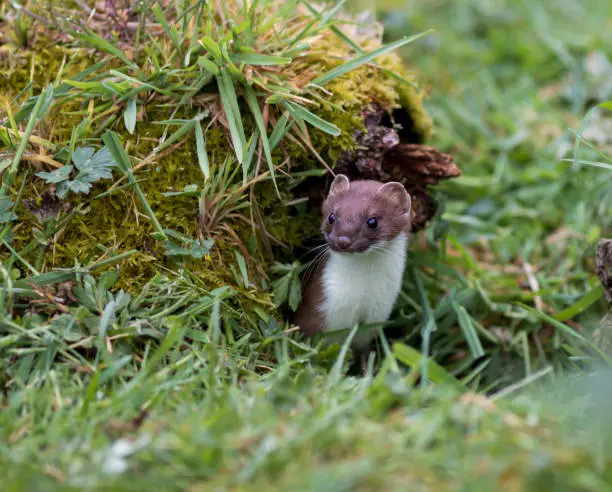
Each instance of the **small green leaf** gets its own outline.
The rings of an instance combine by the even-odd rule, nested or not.
[[[109,328],[115,320],[115,316],[116,304],[114,300],[107,303],[103,310],[100,320],[99,329],[99,336],[102,337],[105,335]]]
[[[69,181],[62,181],[56,185],[56,193],[59,198],[63,200],[66,196],[70,190]]]
[[[59,183],[68,179],[71,173],[74,168],[72,165],[65,165],[60,168],[55,170],[51,172],[40,172],[35,174],[42,179],[44,179],[46,183],[52,184]]]
[[[89,157],[85,160],[81,161],[73,155],[73,161],[79,170],[89,172],[93,170],[99,170],[112,168],[116,166],[115,162],[108,148],[103,147],[92,156]]]
[[[49,183],[57,183],[56,192],[59,197],[63,199],[70,190],[76,193],[89,193],[92,183],[102,179],[108,179],[112,177],[112,168],[116,165],[107,148],[103,148],[94,154],[95,149],[88,147],[74,149],[72,156],[72,160],[79,171],[74,180],[68,180],[73,169],[73,165],[67,165],[50,173],[38,173],[37,175],[45,180]]]
[[[137,112],[137,104],[135,98],[131,98],[128,102],[124,114],[124,121],[126,128],[130,134],[133,134],[135,129],[136,124]]]
[[[273,290],[275,305],[280,306],[285,303],[288,298],[289,292],[290,287],[291,275],[286,275],[273,282]]]
[[[75,149],[72,154],[72,160],[77,168],[77,169],[81,170],[85,167],[88,160],[94,155],[95,149],[90,147],[81,147]]]
[[[67,182],[68,186],[70,190],[76,193],[81,193],[88,194],[90,189],[91,189],[91,184],[85,181],[77,179]]]
[[[293,273],[290,286],[288,298],[288,303],[290,307],[293,311],[296,311],[300,304],[302,299],[301,283],[298,275],[294,274]]]

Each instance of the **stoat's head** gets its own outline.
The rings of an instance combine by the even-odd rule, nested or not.
[[[332,251],[347,253],[360,253],[365,252],[377,246],[384,247],[385,243],[393,239],[402,233],[408,233],[410,226],[411,198],[402,184],[395,182],[382,183],[370,180],[354,181],[350,182],[345,175],[337,175],[332,183],[329,193],[323,205],[322,232]]]

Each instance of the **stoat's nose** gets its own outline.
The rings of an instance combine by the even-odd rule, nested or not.
[[[352,243],[351,239],[349,237],[345,236],[339,236],[336,241],[336,243],[339,249],[345,250],[350,247]]]

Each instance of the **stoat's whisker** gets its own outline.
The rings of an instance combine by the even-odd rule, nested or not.
[[[303,282],[306,283],[316,268],[323,260],[329,251],[329,246],[325,243],[325,249],[318,253],[316,257],[312,261],[307,268],[304,274],[303,278]]]
[[[371,246],[368,251],[377,252],[390,252],[391,248],[386,244],[374,244],[376,245]]]
[[[304,258],[304,257],[313,253],[321,249],[326,248],[328,247],[327,243],[323,243],[323,244],[316,246],[315,246],[307,251],[307,252],[300,256],[300,259]]]

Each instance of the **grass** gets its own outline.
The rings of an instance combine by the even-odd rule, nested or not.
[[[452,153],[464,176],[437,188],[444,206],[435,222],[413,241],[405,282],[392,322],[393,333],[363,379],[345,376],[345,350],[323,349],[287,332],[288,325],[268,314],[271,307],[255,295],[248,311],[237,299],[237,289],[250,285],[249,270],[239,253],[233,266],[237,284],[211,289],[188,268],[163,270],[141,290],[131,293],[115,288],[116,271],[99,272],[118,258],[112,256],[64,270],[46,271],[14,249],[2,266],[0,338],[0,470],[4,490],[141,490],[152,487],[162,490],[407,490],[609,490],[612,432],[603,409],[609,408],[608,337],[604,316],[609,309],[594,273],[594,247],[611,230],[610,141],[591,142],[606,117],[605,108],[584,118],[591,107],[612,97],[604,78],[588,67],[611,56],[607,26],[612,12],[605,2],[564,0],[553,5],[507,1],[464,4],[439,0],[381,5],[389,44],[405,33],[436,32],[400,49],[431,92],[425,103],[435,122],[434,145]],[[209,161],[201,141],[198,145],[199,167],[210,174],[209,193],[218,212],[209,217],[210,230],[219,213],[240,213],[244,181],[231,179],[245,170],[247,180],[259,179],[249,161],[248,142],[231,90],[242,82],[226,49],[210,47],[211,58],[201,64],[218,74],[226,114],[236,116],[228,125],[239,167]],[[142,77],[156,70],[135,66],[128,72],[158,96],[181,100],[203,83],[182,67],[185,25],[164,19],[168,11],[154,10],[169,39],[157,78]],[[5,177],[17,178],[26,148],[37,134],[33,132],[51,97],[77,97],[61,85],[25,102],[4,124],[22,139],[7,146]],[[107,106],[109,100],[125,101],[125,126],[130,130],[137,93],[123,70],[125,83],[116,78],[77,88],[80,96]],[[100,134],[154,224],[155,216],[131,171],[131,161],[103,122]],[[183,237],[158,225],[157,236],[175,254],[205,258],[208,242]],[[273,88],[286,118],[334,132],[287,92]],[[200,119],[162,121],[175,131],[165,140],[165,150],[199,127]],[[0,216],[2,242],[10,247],[11,205]],[[284,296],[290,296],[298,265],[275,268],[285,276]],[[257,105],[250,102],[265,164],[267,156]],[[218,25],[198,28],[217,46],[224,46]],[[268,135],[271,148],[287,133],[281,123]],[[70,152],[83,145],[76,127],[68,140]],[[169,71],[174,71],[181,84],[160,86]],[[30,272],[27,279],[10,276],[16,264]],[[291,46],[270,53],[280,64]],[[22,19],[15,32],[27,42]],[[61,224],[51,224],[47,238],[61,229]],[[334,71],[311,75],[322,82]],[[93,114],[111,117],[104,106]],[[61,299],[74,297],[69,310]]]

